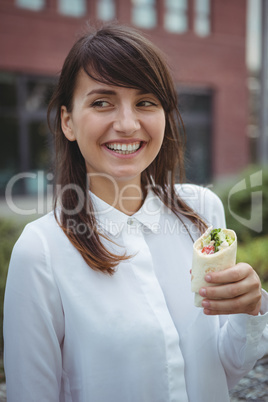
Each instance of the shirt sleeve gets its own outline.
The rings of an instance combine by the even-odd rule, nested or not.
[[[45,238],[37,228],[28,225],[13,249],[7,279],[4,304],[4,361],[7,389],[7,401],[12,402],[48,402],[59,402],[59,398],[62,370],[61,345],[63,341],[64,331],[64,319],[60,297],[51,268],[49,252]]]
[[[229,389],[233,388],[238,381],[249,371],[250,371],[258,359],[268,352],[268,294],[262,289],[262,304],[261,313],[258,317],[245,314],[237,314],[226,316],[219,316],[220,323],[219,346],[219,352],[222,363],[225,370]],[[209,190],[206,189],[206,201],[204,205],[205,211],[205,216],[209,217],[210,222],[214,228],[219,227],[225,227],[225,217],[223,205],[219,198]]]
[[[264,315],[254,316],[243,314],[230,315],[225,323],[221,328],[219,340],[219,351],[222,363],[225,370],[229,389],[233,388],[236,384],[245,374],[251,370],[258,359],[265,355],[268,351],[268,315],[267,311]]]

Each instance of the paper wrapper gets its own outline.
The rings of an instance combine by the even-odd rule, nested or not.
[[[201,242],[202,237],[207,235],[206,233],[202,235],[199,239],[197,239],[193,246],[193,258],[192,267],[191,288],[192,292],[195,292],[195,306],[202,307],[202,303],[203,297],[199,295],[199,291],[201,287],[215,286],[215,284],[209,283],[205,281],[204,277],[211,272],[215,272],[224,270],[231,267],[235,265],[236,261],[237,244],[237,240],[236,233],[232,230],[227,229],[223,229],[224,233],[229,234],[235,241],[228,247],[224,248],[213,254],[208,255],[199,251],[202,249]]]

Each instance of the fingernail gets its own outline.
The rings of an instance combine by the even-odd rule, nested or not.
[[[211,304],[207,301],[203,301],[202,304],[202,305],[204,308],[208,308],[210,305]]]
[[[206,296],[206,292],[207,293],[205,288],[201,288],[200,290],[200,294],[203,296]]]
[[[211,276],[210,275],[206,275],[205,278],[206,281],[209,282],[211,281]]]

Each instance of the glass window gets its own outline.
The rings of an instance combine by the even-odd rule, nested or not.
[[[31,170],[45,170],[48,168],[50,161],[49,149],[48,144],[48,129],[47,125],[45,121],[39,121],[32,121],[29,125],[29,134],[30,156],[29,165]]]
[[[30,77],[22,75],[11,74],[6,72],[0,72],[0,133],[1,137],[0,158],[0,196],[4,195],[6,186],[9,181],[14,175],[24,172],[36,172],[41,171],[46,173],[50,164],[51,152],[49,130],[47,126],[46,117],[47,105],[55,84],[54,79],[47,77]],[[37,182],[30,179],[21,179],[14,185],[14,194],[19,194],[37,191]]]
[[[209,35],[211,31],[210,16],[211,12],[210,7],[210,0],[195,0],[195,11],[194,28],[195,32],[200,36],[207,36]]]
[[[16,79],[15,75],[3,72],[0,72],[0,134],[1,138],[0,157],[0,196],[4,195],[6,185],[9,179],[19,171],[19,141],[18,132],[19,124],[16,111],[17,106],[16,83]]]
[[[14,110],[15,110],[17,103],[16,94],[15,79],[12,74],[4,73],[0,72],[0,113],[2,112],[3,108],[9,109],[10,108]]]
[[[58,4],[59,10],[60,13],[66,15],[74,17],[81,17],[85,15],[86,13],[86,0],[59,0]]]
[[[157,24],[156,2],[156,0],[133,0],[131,1],[132,5],[132,23],[137,26],[141,28],[145,28],[149,29],[154,28]]]
[[[4,195],[6,185],[11,177],[19,172],[19,163],[20,157],[19,153],[18,120],[15,116],[13,117],[7,117],[0,113],[0,122],[1,128],[0,132],[1,136],[0,159],[0,196]]]
[[[115,5],[115,1],[113,0],[98,0],[97,3],[97,15],[98,19],[105,21],[108,21],[114,19],[116,14]]]
[[[45,0],[16,0],[16,5],[19,7],[28,9],[36,11],[43,9],[45,5]]]
[[[25,83],[27,96],[24,106],[27,112],[32,113],[39,110],[46,110],[48,104],[53,91],[53,85],[48,83],[44,80],[39,81],[35,78],[30,78],[32,79],[27,80],[26,85]]]
[[[201,91],[198,89],[191,88],[193,89],[181,89],[178,98],[179,107],[186,131],[187,137],[185,166],[187,179],[191,182],[205,185],[209,183],[212,178],[212,161],[211,157],[212,137],[212,92],[208,90]]]
[[[188,0],[165,0],[165,9],[164,22],[164,26],[167,31],[178,33],[182,33],[188,31]]]

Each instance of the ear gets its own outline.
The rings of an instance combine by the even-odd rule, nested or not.
[[[67,112],[66,106],[61,106],[61,127],[64,134],[66,138],[70,141],[75,141],[76,139],[73,129],[72,125],[72,121],[71,116],[69,112]]]

